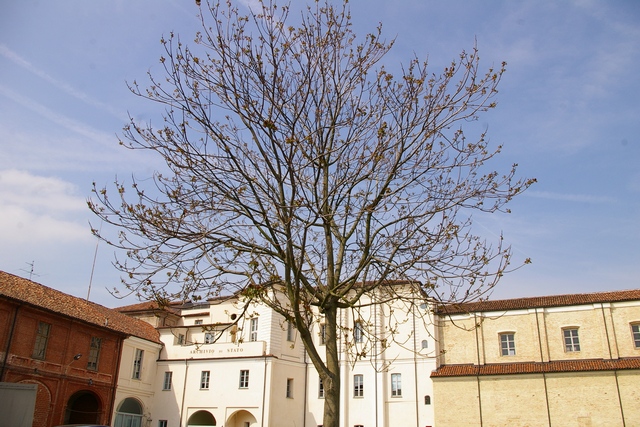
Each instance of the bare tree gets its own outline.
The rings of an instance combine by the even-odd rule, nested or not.
[[[480,72],[477,49],[463,53],[438,75],[427,72],[427,62],[411,57],[395,77],[380,64],[393,45],[382,38],[381,27],[360,39],[354,34],[347,0],[340,6],[316,2],[298,15],[267,1],[245,15],[230,3],[209,4],[192,48],[173,34],[162,40],[167,54],[160,59],[165,71],[160,79],[150,74],[149,87],[130,86],[135,94],[166,106],[162,127],[130,121],[120,144],[157,153],[167,164],[169,173],[155,173],[153,185],[145,189],[134,180],[131,189],[119,180],[115,182],[116,200],[106,188],[97,188],[89,206],[98,217],[121,230],[109,243],[126,251],[126,258],[115,263],[125,274],[125,286],[143,298],[168,299],[227,294],[265,303],[294,325],[325,387],[324,426],[338,426],[340,382],[337,341],[340,330],[336,320],[339,309],[360,307],[363,295],[378,295],[388,283],[412,283],[412,293],[383,292],[366,304],[416,297],[450,301],[468,301],[482,297],[509,268],[510,252],[500,237],[494,246],[473,232],[471,213],[505,211],[505,204],[534,181],[514,178],[515,165],[504,173],[493,171],[488,164],[501,149],[490,147],[483,133],[468,141],[460,126],[492,107],[505,64]],[[325,357],[314,343],[311,328],[319,315],[324,319]]]

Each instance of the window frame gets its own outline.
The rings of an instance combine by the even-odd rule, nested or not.
[[[100,353],[102,339],[98,337],[92,336],[91,338],[87,364],[87,370],[98,371],[98,365]]]
[[[168,421],[166,420],[159,420],[158,423],[158,427],[168,427]]]
[[[562,333],[565,353],[571,353],[580,352],[581,350],[579,335],[579,327],[566,327],[562,329]]]
[[[364,396],[364,376],[361,374],[355,374],[353,377],[353,397],[356,398],[363,398]]]
[[[210,371],[208,370],[202,370],[201,373],[200,386],[200,390],[209,390],[210,384]]]
[[[396,397],[398,398],[402,397],[402,380],[401,373],[392,373],[391,376],[391,397]]]
[[[36,336],[34,342],[34,346],[32,354],[32,359],[45,360],[46,358],[46,352],[52,324],[42,321],[38,321],[36,332]],[[46,326],[46,332],[44,330]]]
[[[294,379],[292,378],[287,378],[286,383],[286,398],[291,399],[293,399],[293,391]]]
[[[324,387],[323,383],[322,378],[319,377],[318,392],[318,398],[320,399],[324,399],[325,396]]]
[[[254,342],[257,341],[258,333],[258,317],[254,317],[250,319],[250,323],[249,340],[250,342]]]
[[[287,335],[286,340],[289,342],[293,342],[295,338],[295,329],[293,324],[291,321],[287,321]]]
[[[632,339],[633,343],[635,349],[640,349],[640,323],[632,323],[631,326]]]
[[[510,331],[508,332],[503,332],[499,333],[500,355],[504,357],[517,356],[515,341],[515,332]]]
[[[239,389],[248,389],[249,387],[249,370],[240,370],[239,385]]]
[[[353,334],[354,342],[357,343],[363,343],[364,337],[364,332],[363,325],[361,321],[358,321],[354,322]]]
[[[321,323],[320,325],[319,336],[319,345],[325,345],[326,343],[326,325],[325,323]]]
[[[164,374],[162,391],[168,391],[172,390],[172,371],[165,371]]]
[[[136,348],[135,354],[134,357],[132,375],[132,379],[139,380],[141,380],[142,374],[142,366],[144,355],[144,350],[142,349]]]
[[[207,331],[209,332],[205,332],[204,339],[204,344],[211,344],[215,343],[215,333],[213,332]]]

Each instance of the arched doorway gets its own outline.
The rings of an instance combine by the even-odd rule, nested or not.
[[[253,427],[257,422],[255,417],[249,412],[245,410],[240,410],[233,413],[228,419],[226,423],[226,427]]]
[[[65,424],[85,424],[100,423],[100,419],[102,412],[102,407],[101,403],[96,395],[89,391],[84,390],[75,393],[68,399],[65,415]]]
[[[196,426],[216,426],[216,421],[214,416],[210,412],[203,410],[201,410],[196,412],[190,416],[187,422],[187,427]]]
[[[126,398],[117,407],[114,427],[141,427],[143,414],[142,404],[137,399],[131,398]]]

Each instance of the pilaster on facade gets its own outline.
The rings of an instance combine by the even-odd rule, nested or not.
[[[640,380],[640,290],[489,301],[439,308],[441,319],[438,323],[445,357],[439,360],[438,368],[431,376],[437,401],[435,419],[439,425],[479,425],[483,424],[519,426],[532,425],[632,425],[640,416],[638,394],[629,387],[631,382]],[[468,347],[474,348],[480,356],[474,361]],[[474,329],[472,323],[479,318],[483,319]]]

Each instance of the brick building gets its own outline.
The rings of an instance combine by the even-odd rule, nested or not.
[[[136,337],[146,342],[159,343],[158,333],[152,326],[97,304],[71,296],[39,284],[4,272],[0,272],[0,366],[0,381],[13,383],[36,384],[38,387],[33,427],[47,427],[67,423],[110,423],[115,404],[116,388],[123,343],[128,337]]]
[[[623,426],[640,425],[640,290],[621,291],[488,301],[441,307],[438,313],[440,356],[437,370],[432,375],[436,424],[450,426],[485,425],[534,426]]]

